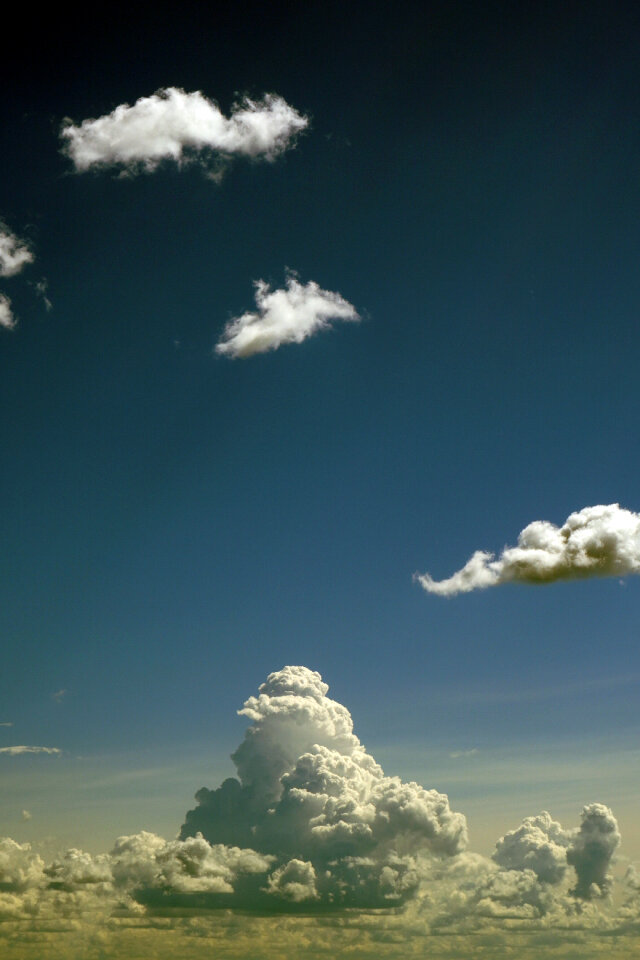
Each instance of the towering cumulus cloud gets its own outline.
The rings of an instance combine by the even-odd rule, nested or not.
[[[65,151],[79,173],[94,167],[121,166],[131,173],[154,170],[162,160],[170,160],[178,163],[197,160],[205,165],[213,154],[229,157],[236,155],[272,160],[292,145],[296,135],[306,128],[308,120],[277,95],[269,94],[256,101],[246,98],[235,105],[228,119],[222,114],[217,104],[198,91],[189,93],[179,88],[170,87],[159,91],[152,96],[140,98],[134,105],[121,104],[110,113],[95,119],[88,119],[77,125],[67,118],[60,129]]]
[[[321,330],[328,328],[333,320],[359,321],[360,317],[354,307],[339,294],[322,289],[313,281],[301,285],[294,273],[287,276],[286,289],[271,290],[270,285],[261,280],[255,282],[255,298],[257,310],[243,314],[227,323],[215,352],[228,356],[245,358],[254,354],[274,350],[286,343],[299,343]]]
[[[273,857],[274,866],[261,895],[290,903],[314,902],[337,906],[386,906],[401,903],[415,891],[423,871],[423,858],[450,858],[466,846],[466,821],[461,814],[452,812],[446,796],[413,783],[403,783],[396,777],[387,777],[353,732],[352,718],[345,707],[327,697],[328,688],[319,674],[304,667],[287,667],[269,676],[256,697],[249,697],[240,713],[253,721],[234,757],[240,779],[228,779],[218,790],[199,790],[197,807],[188,813],[181,834],[182,841],[199,833],[212,844],[249,845],[261,854]]]
[[[482,551],[475,552],[465,566],[447,579],[436,581],[428,574],[415,576],[426,592],[448,596],[511,582],[535,584],[591,577],[621,576],[640,573],[640,515],[622,508],[617,504],[587,507],[570,515],[561,528],[547,521],[534,521],[519,534],[517,546],[504,549],[496,560],[493,554]]]

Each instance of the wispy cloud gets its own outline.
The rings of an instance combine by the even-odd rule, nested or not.
[[[4,754],[13,756],[27,754],[46,754],[57,755],[63,752],[58,748],[40,746],[22,745],[14,745],[16,746],[11,746],[0,748],[0,754]]]
[[[52,699],[57,703],[61,703],[67,695],[67,690],[63,688],[51,694]]]
[[[32,819],[32,815],[30,811],[23,809],[21,815],[21,817],[22,821],[26,822],[31,820]]]
[[[43,277],[34,284],[36,294],[40,297],[47,312],[51,311],[53,305],[48,295],[48,283],[47,279]]]
[[[0,727],[11,727],[14,725],[12,721],[2,721],[4,722],[0,722]]]
[[[414,577],[428,593],[449,596],[511,582],[538,584],[592,577],[622,576],[640,573],[640,515],[622,508],[617,504],[588,507],[571,514],[561,528],[547,521],[534,521],[519,534],[517,547],[506,547],[496,560],[492,553],[477,550],[463,568],[447,579],[436,581],[428,573]]]
[[[255,354],[274,350],[286,343],[299,343],[321,330],[327,329],[334,320],[356,321],[360,318],[355,308],[338,293],[321,289],[313,280],[303,285],[294,273],[288,273],[285,289],[272,290],[269,284],[262,280],[255,281],[255,293],[256,311],[249,311],[230,321],[226,326],[216,348],[217,353],[232,357],[245,358]]]
[[[152,172],[164,159],[180,164],[195,160],[207,167],[213,155],[228,157],[236,155],[272,160],[291,146],[297,135],[308,126],[308,118],[300,114],[281,97],[274,94],[267,94],[260,100],[245,98],[234,106],[229,117],[225,117],[216,103],[198,91],[188,93],[179,88],[168,87],[150,96],[141,98],[132,106],[123,103],[110,113],[95,119],[87,119],[78,125],[66,118],[60,132],[65,152],[73,162],[76,171],[83,172],[94,167],[119,166],[129,173]]]
[[[478,748],[473,748],[471,749],[451,752],[449,755],[449,759],[462,759],[472,757],[478,754]]]

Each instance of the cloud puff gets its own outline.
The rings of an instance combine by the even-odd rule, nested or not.
[[[540,815],[525,818],[519,828],[509,832],[498,841],[493,856],[494,861],[504,868],[510,870],[532,870],[541,882],[556,883],[564,877],[567,866],[567,849],[571,836],[544,810]]]
[[[446,580],[436,581],[428,574],[415,577],[427,592],[448,596],[511,582],[535,584],[591,577],[623,576],[640,572],[640,515],[622,508],[617,504],[587,507],[570,515],[561,528],[547,521],[534,521],[519,534],[517,547],[505,548],[497,560],[492,553],[477,551],[463,568]]]
[[[291,273],[287,276],[286,289],[272,290],[269,284],[260,279],[254,283],[257,310],[244,313],[227,324],[215,349],[217,353],[228,356],[244,358],[255,354],[274,350],[286,343],[299,343],[320,330],[327,329],[333,320],[359,321],[360,317],[353,306],[338,293],[321,289],[316,282],[300,283],[295,274]]]
[[[24,240],[21,240],[0,220],[0,277],[10,277],[20,273],[23,268],[34,260],[34,255],[29,246]]]
[[[164,159],[179,163],[196,159],[205,164],[213,153],[226,157],[237,155],[272,160],[292,145],[296,135],[307,127],[309,121],[277,95],[267,94],[258,102],[245,98],[234,106],[229,119],[222,114],[217,104],[198,91],[187,93],[182,89],[171,87],[159,91],[152,96],[140,98],[134,105],[119,105],[109,114],[74,125],[70,119],[64,121],[60,133],[65,151],[79,173],[94,167],[121,166],[128,172],[153,171]]]
[[[14,755],[33,754],[51,754],[56,755],[61,754],[62,751],[58,748],[39,746],[18,745],[0,748],[0,754]]]
[[[451,810],[446,795],[386,775],[354,734],[350,711],[327,696],[328,688],[319,674],[304,667],[287,667],[269,676],[257,695],[249,698],[240,713],[253,721],[233,758],[240,779],[230,778],[217,791],[204,788],[197,793],[198,806],[188,814],[180,835],[184,839],[200,832],[211,843],[237,843],[273,857],[276,865],[264,888],[268,894],[296,902],[307,899],[330,905],[382,906],[401,903],[416,890],[420,877],[418,857],[452,857],[465,848],[467,837],[465,817]]]
[[[602,804],[594,803],[585,807],[582,814],[582,822],[567,852],[567,862],[574,867],[577,877],[577,882],[573,892],[576,896],[587,900],[606,895],[610,890],[612,879],[608,872],[612,858],[621,840],[617,822],[610,809]]]

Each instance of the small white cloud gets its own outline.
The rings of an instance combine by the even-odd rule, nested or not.
[[[12,310],[10,298],[0,292],[0,327],[10,330],[16,327],[17,321]]]
[[[0,722],[0,727],[12,727],[14,722],[10,721],[2,721],[4,722]]]
[[[32,819],[32,815],[30,811],[23,809],[21,815],[21,819],[26,822],[26,821],[30,821]]]
[[[58,755],[62,753],[61,749],[41,746],[19,745],[0,748],[0,754],[14,755],[33,754],[49,754]]]
[[[547,521],[533,521],[518,535],[518,546],[505,548],[497,560],[492,553],[477,551],[463,568],[444,581],[436,581],[428,574],[414,576],[427,592],[448,596],[510,582],[537,584],[592,577],[622,576],[640,573],[640,515],[622,508],[617,504],[588,507],[571,514],[561,528]]]
[[[61,689],[51,694],[53,700],[57,703],[61,703],[65,697],[67,693],[67,689]]]
[[[23,268],[34,260],[34,255],[27,243],[16,236],[5,224],[0,221],[0,277],[10,277],[20,273]]]
[[[69,156],[77,172],[83,172],[93,167],[122,166],[128,173],[151,172],[165,159],[179,164],[195,160],[207,166],[213,153],[223,157],[237,155],[272,160],[292,145],[297,134],[308,126],[308,118],[300,114],[280,96],[268,94],[258,101],[245,98],[234,106],[229,118],[225,117],[216,103],[198,91],[189,93],[170,86],[150,96],[141,98],[132,106],[125,104],[117,106],[110,114],[75,125],[68,119],[64,121],[60,135],[64,142],[64,152]]]
[[[254,283],[257,310],[233,319],[225,326],[222,336],[216,347],[216,352],[227,356],[245,358],[258,353],[274,350],[286,343],[299,343],[320,330],[327,329],[333,320],[358,321],[360,317],[354,307],[338,293],[321,289],[316,282],[300,283],[295,274],[291,273],[287,276],[286,288],[272,291],[269,284],[260,279]]]
[[[449,754],[450,759],[459,759],[471,757],[477,755],[479,751],[476,747],[468,750],[456,751]]]

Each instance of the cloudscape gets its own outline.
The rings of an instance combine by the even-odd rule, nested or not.
[[[3,49],[3,175],[0,179],[0,855],[0,960],[634,960],[640,933],[640,677],[639,308],[640,7],[601,1],[547,5],[423,3],[202,4],[90,6],[75,11],[15,5]]]
[[[16,930],[23,928],[35,947],[56,956],[82,942],[89,929],[103,929],[101,942],[126,951],[126,930],[146,930],[150,949],[156,950],[153,921],[164,917],[172,931],[189,936],[191,919],[201,917],[212,929],[204,937],[234,937],[233,914],[353,918],[353,910],[378,911],[370,932],[375,942],[397,928],[399,906],[411,911],[411,923],[455,936],[468,929],[499,935],[514,921],[526,922],[528,934],[572,930],[572,939],[590,930],[623,936],[640,908],[635,873],[627,875],[625,906],[612,906],[610,866],[621,841],[617,820],[608,806],[595,802],[584,806],[578,827],[566,829],[544,810],[499,838],[489,858],[470,852],[465,815],[451,810],[446,794],[386,775],[355,734],[349,710],[331,698],[319,673],[302,666],[287,666],[271,674],[238,713],[251,721],[233,758],[238,774],[214,789],[201,788],[176,840],[145,831],[117,838],[108,853],[93,855],[74,847],[46,861],[26,843],[0,839],[1,936],[11,956]]]

